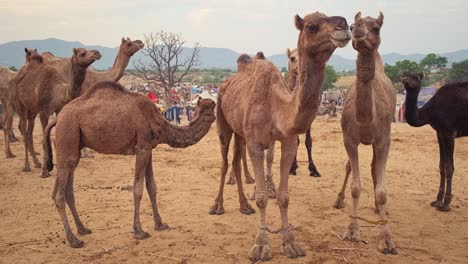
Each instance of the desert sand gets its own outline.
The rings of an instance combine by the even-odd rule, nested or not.
[[[24,157],[22,142],[12,144],[12,150],[18,157],[5,161],[3,139],[0,144],[0,263],[249,263],[247,252],[253,244],[258,224],[258,213],[249,216],[240,214],[236,186],[227,186],[225,190],[225,214],[220,216],[209,215],[208,211],[214,200],[219,183],[221,160],[215,124],[207,136],[194,146],[184,149],[175,149],[161,145],[154,150],[153,161],[158,191],[158,203],[163,221],[172,228],[164,231],[154,231],[150,204],[146,191],[143,197],[141,219],[144,230],[151,234],[150,238],[140,241],[134,240],[132,232],[133,216],[133,197],[132,190],[135,156],[114,156],[97,154],[94,159],[82,159],[75,173],[75,190],[78,210],[84,223],[92,230],[92,234],[78,237],[86,243],[85,248],[73,249],[68,246],[60,219],[50,196],[55,179],[55,169],[49,178],[39,179],[40,169],[35,169],[30,173],[21,172]],[[306,251],[307,256],[297,259],[289,259],[280,253],[281,235],[269,235],[273,260],[269,263],[468,263],[468,138],[456,140],[452,211],[446,213],[437,211],[428,204],[436,198],[439,183],[439,153],[435,132],[429,127],[413,128],[405,124],[392,124],[392,143],[387,169],[388,204],[390,227],[399,255],[382,255],[377,249],[379,226],[360,221],[362,242],[341,241],[350,221],[351,203],[349,188],[346,194],[346,208],[339,210],[332,207],[341,186],[347,157],[343,145],[339,118],[319,117],[312,126],[314,161],[323,177],[319,178],[308,177],[307,163],[299,162],[298,176],[290,177],[289,219],[295,230],[296,239]],[[374,199],[370,174],[371,146],[360,146],[360,161],[362,185],[360,216],[377,220],[373,211]],[[267,210],[269,227],[276,229],[280,226],[279,211],[275,200],[270,199]],[[36,150],[42,153],[40,126],[37,122],[34,139]],[[273,178],[278,182],[280,144],[277,144]],[[298,156],[299,161],[308,160],[302,138]],[[243,185],[248,194],[252,191],[254,185]]]

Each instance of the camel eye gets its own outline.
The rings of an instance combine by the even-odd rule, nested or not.
[[[319,30],[319,26],[317,25],[308,25],[307,28],[309,32],[314,33],[318,31]]]
[[[292,57],[290,58],[291,62],[295,62],[295,57]]]
[[[80,56],[83,57],[85,56],[85,53],[81,53]]]
[[[350,31],[352,31],[354,27],[354,25],[351,25],[350,27]]]
[[[379,34],[380,30],[380,28],[379,27],[375,27],[374,29],[373,27],[373,31],[377,34]]]

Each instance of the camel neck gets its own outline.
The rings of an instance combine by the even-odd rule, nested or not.
[[[163,139],[161,143],[166,144],[172,147],[177,148],[184,148],[195,144],[201,140],[208,132],[215,118],[213,114],[213,116],[203,116],[195,119],[193,122],[186,126],[176,126],[166,121],[163,125]]]
[[[111,80],[116,82],[120,80],[124,74],[126,68],[129,62],[131,56],[127,55],[122,49],[119,49],[119,52],[115,60],[112,68],[105,73],[109,74]]]
[[[321,89],[323,84],[325,69],[325,62],[322,62],[315,57],[303,56],[299,50],[300,61],[299,59],[299,69],[298,84],[293,92],[293,102],[290,107],[295,109],[289,109],[290,113],[294,113],[291,119],[289,117],[290,123],[288,129],[290,133],[298,134],[303,133],[309,128],[319,107],[320,101]]]
[[[78,65],[77,64],[73,62],[73,56],[70,61],[71,65],[70,92],[69,96],[67,96],[69,100],[71,100],[79,96],[81,92],[81,88],[86,76],[86,68]]]
[[[297,74],[292,74],[294,73],[289,72],[288,79],[288,87],[290,91],[293,91],[295,88],[297,84]]]
[[[369,124],[371,121],[372,123],[374,107],[373,88],[374,84],[372,81],[374,80],[376,71],[376,64],[381,62],[380,56],[377,51],[372,51],[368,52],[359,52],[356,64],[356,98],[355,102],[356,106],[356,118],[359,123],[364,124]]]
[[[425,111],[425,109],[418,109],[417,105],[417,101],[420,90],[420,88],[418,89],[408,89],[405,87],[407,94],[406,93],[405,104],[405,117],[407,121],[411,126],[418,127],[428,124],[429,120],[428,121],[428,116]]]

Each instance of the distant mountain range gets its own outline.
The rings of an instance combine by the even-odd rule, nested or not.
[[[94,63],[93,66],[98,69],[107,69],[112,67],[116,55],[118,51],[118,47],[112,48],[96,45],[85,45],[76,41],[71,42],[53,38],[41,40],[28,40],[16,41],[0,44],[0,65],[7,66],[14,66],[18,68],[24,64],[24,48],[37,48],[39,52],[50,51],[56,56],[65,57],[71,56],[72,48],[80,47],[99,50],[102,55],[102,59]],[[230,49],[222,48],[213,48],[203,47],[200,51],[200,55],[201,65],[197,68],[214,68],[237,69],[236,61],[240,54]],[[407,59],[418,62],[425,57],[425,54],[411,54],[405,55],[396,53],[382,54],[383,63],[393,64],[398,61]],[[328,63],[333,66],[336,70],[351,70],[355,68],[355,60],[342,57],[338,55],[333,55]],[[445,53],[438,54],[447,57],[449,64],[468,59],[468,49]],[[278,54],[267,57],[278,67],[287,67],[287,58],[285,54]],[[133,69],[133,61],[140,59],[144,60],[146,59],[140,51],[132,59],[128,67]],[[191,48],[184,48],[183,53],[188,55],[191,51]],[[117,45],[120,40],[116,40]]]

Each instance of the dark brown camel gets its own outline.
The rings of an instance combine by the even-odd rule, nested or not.
[[[452,196],[452,178],[454,171],[454,162],[453,158],[454,152],[455,138],[468,136],[468,82],[463,82],[447,84],[441,87],[436,93],[422,108],[418,109],[417,104],[418,95],[420,91],[423,74],[405,73],[401,78],[407,93],[405,102],[406,106],[405,116],[408,124],[414,127],[420,127],[428,124],[437,132],[440,154],[440,160],[439,164],[440,172],[440,185],[437,199],[430,204],[440,211],[450,211],[450,204]]]
[[[52,195],[64,226],[67,239],[72,247],[82,247],[84,242],[76,238],[70,228],[65,209],[66,202],[72,214],[79,234],[90,234],[91,232],[81,221],[75,206],[73,186],[74,172],[80,160],[80,149],[86,147],[103,154],[136,155],[134,190],[134,238],[139,239],[144,239],[151,236],[142,230],[140,219],[140,203],[145,182],[152,206],[155,229],[159,230],[168,229],[167,225],[163,223],[159,214],[156,202],[156,185],[153,174],[152,159],[152,149],[161,144],[167,144],[172,147],[179,148],[185,148],[198,142],[206,135],[215,119],[214,111],[215,103],[208,99],[202,99],[198,103],[197,117],[188,126],[180,127],[170,124],[161,114],[155,105],[145,96],[128,92],[120,84],[113,82],[103,82],[98,84],[83,95],[72,101],[63,108],[56,121],[52,121],[45,131],[44,139],[47,148],[45,152],[47,157],[45,164],[49,171],[53,169],[50,136],[50,129],[56,125],[56,144],[57,178]]]

